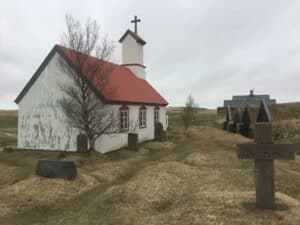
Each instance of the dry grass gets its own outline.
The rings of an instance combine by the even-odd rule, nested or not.
[[[300,224],[300,160],[299,156],[293,161],[276,161],[276,193],[277,209],[273,211],[259,211],[254,208],[255,199],[253,170],[254,164],[252,160],[237,160],[235,152],[235,144],[250,141],[249,139],[204,124],[191,127],[186,131],[174,121],[174,125],[170,129],[168,135],[169,142],[163,143],[157,143],[151,142],[143,144],[138,151],[130,151],[125,149],[104,155],[94,153],[91,157],[74,154],[68,154],[62,158],[58,153],[26,152],[0,153],[0,224],[46,224],[50,225],[93,224],[151,225],[174,224],[178,225],[197,224],[241,224],[245,225],[260,224],[276,224],[281,225]],[[33,175],[36,162],[40,158],[47,159],[74,160],[79,168],[79,177],[74,181],[66,181],[59,179],[43,179]]]
[[[98,183],[96,179],[92,177],[85,174],[81,174],[73,181],[68,181],[61,179],[44,179],[39,177],[33,176],[4,188],[0,189],[0,217],[2,216],[22,213],[22,212],[30,210],[38,206],[45,206],[58,207],[65,201],[73,198],[81,193],[86,191],[93,187]]]
[[[17,135],[17,111],[15,110],[0,110],[0,151],[3,147],[8,146],[14,146],[16,145]]]
[[[156,151],[164,149],[173,149],[177,146],[173,143],[168,141],[164,142],[149,142],[144,145],[145,148],[150,150],[152,151]]]

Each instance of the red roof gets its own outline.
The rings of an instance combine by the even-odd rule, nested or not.
[[[108,71],[97,75],[92,81],[88,76],[87,78],[100,95],[104,98],[105,101],[114,103],[125,103],[162,105],[166,105],[169,103],[145,80],[137,77],[131,70],[124,66],[119,65],[108,62],[103,63],[104,70],[100,71]],[[74,58],[75,54],[74,50],[57,45],[57,46],[75,67],[76,69],[76,61]],[[107,83],[105,90],[97,86],[100,76],[104,76]],[[94,60],[100,60],[94,57],[89,56],[88,62],[93,63]]]

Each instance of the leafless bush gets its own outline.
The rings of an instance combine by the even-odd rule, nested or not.
[[[197,104],[196,104],[194,99],[191,94],[187,97],[187,99],[182,115],[182,120],[185,128],[187,129],[191,124],[195,116],[196,112]]]
[[[87,136],[89,141],[90,150],[95,149],[95,141],[104,134],[110,134],[118,131],[118,118],[112,108],[105,104],[99,97],[95,90],[106,90],[106,96],[112,96],[115,90],[110,90],[107,84],[107,79],[105,75],[110,72],[111,68],[108,62],[113,60],[113,55],[114,45],[105,37],[100,40],[99,33],[100,28],[97,22],[88,20],[84,26],[70,15],[66,15],[66,23],[67,31],[63,34],[62,41],[62,45],[73,50],[71,55],[73,63],[76,67],[70,65],[64,58],[60,57],[57,61],[58,68],[70,77],[71,83],[59,85],[65,96],[59,101],[59,105],[73,127],[77,128]],[[91,61],[91,55],[94,56]],[[93,87],[91,84],[93,81]]]

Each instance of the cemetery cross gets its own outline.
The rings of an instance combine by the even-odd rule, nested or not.
[[[275,196],[274,173],[274,159],[295,159],[295,155],[296,145],[290,144],[273,144],[273,140],[272,121],[267,104],[262,100],[260,107],[258,115],[255,126],[255,143],[249,143],[241,144],[237,145],[237,157],[241,159],[255,159],[255,171],[256,193],[256,208],[261,209],[275,209]]]

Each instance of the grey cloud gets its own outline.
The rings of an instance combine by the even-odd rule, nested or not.
[[[215,107],[221,104],[224,98],[230,98],[234,94],[247,94],[250,88],[255,88],[256,93],[267,93],[283,102],[300,100],[300,90],[297,86],[300,82],[299,72],[300,68],[300,31],[299,18],[300,2],[295,0],[262,0],[244,1],[228,0],[220,1],[216,0],[188,1],[171,0],[163,1],[119,1],[115,0],[107,1],[89,0],[82,5],[82,1],[62,1],[58,0],[48,1],[0,1],[0,75],[2,79],[0,86],[0,108],[17,108],[13,101],[18,93],[30,78],[55,43],[59,42],[64,28],[64,16],[67,11],[84,22],[89,17],[98,20],[104,32],[117,44],[116,55],[120,54],[120,47],[117,41],[126,29],[131,27],[130,21],[135,14],[142,18],[142,22],[139,26],[139,33],[147,42],[145,49],[145,64],[147,68],[147,78],[167,99],[171,105],[183,105],[188,94],[192,93],[201,107]]]

